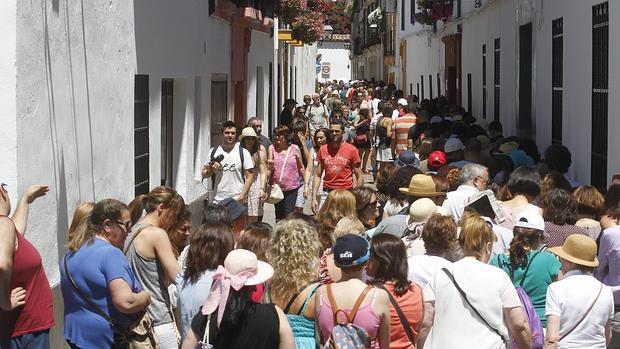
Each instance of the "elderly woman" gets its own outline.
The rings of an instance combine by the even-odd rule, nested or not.
[[[529,325],[518,295],[509,277],[501,270],[487,264],[491,255],[495,235],[491,227],[479,216],[467,213],[463,218],[459,242],[465,257],[455,263],[449,268],[444,268],[436,273],[424,290],[424,312],[423,323],[418,338],[418,348],[505,348],[509,337],[515,341],[519,348],[529,348],[531,344]]]
[[[149,291],[143,291],[138,281],[121,250],[131,223],[129,211],[126,205],[114,199],[105,199],[95,204],[90,215],[87,228],[73,235],[74,239],[69,242],[70,250],[61,263],[61,286],[64,303],[64,337],[72,348],[110,348],[114,341],[114,329],[110,324],[109,319],[114,320],[122,330],[139,318],[138,314],[144,311],[151,301]],[[102,317],[83,300],[84,295],[110,319]]]
[[[300,219],[288,219],[278,223],[275,228],[268,253],[269,258],[273,265],[275,273],[270,288],[271,299],[273,303],[284,309],[284,312],[290,320],[297,349],[314,349],[316,345],[314,334],[314,293],[318,285],[316,278],[316,266],[318,262],[318,256],[320,245],[316,238],[317,233],[315,229]]]
[[[424,242],[426,253],[421,255],[415,255],[408,257],[408,279],[418,284],[423,290],[439,269],[444,268],[450,268],[452,256],[457,240],[457,227],[452,217],[438,214],[433,214],[423,227],[421,237]]]
[[[562,246],[550,248],[549,251],[559,257],[565,274],[562,280],[552,283],[547,290],[546,302],[547,330],[545,341],[545,348],[606,348],[611,339],[611,319],[614,313],[614,301],[611,289],[594,278],[593,273],[599,262],[596,257],[597,249],[595,241],[588,236],[576,234],[568,237]]]

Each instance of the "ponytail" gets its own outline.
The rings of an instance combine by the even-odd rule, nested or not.
[[[144,210],[144,202],[147,196],[144,194],[139,194],[132,200],[128,206],[130,213],[130,218],[133,226],[134,225],[135,225],[141,217]]]
[[[514,236],[509,247],[510,259],[510,267],[513,272],[520,267],[526,267],[528,260],[528,250],[532,250],[537,249],[543,238],[542,231],[530,228],[514,227]]]

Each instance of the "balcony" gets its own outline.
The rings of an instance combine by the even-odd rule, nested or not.
[[[273,27],[274,10],[275,6],[275,0],[217,0],[215,7],[212,15],[222,19],[230,23],[242,23],[250,28],[267,32]]]

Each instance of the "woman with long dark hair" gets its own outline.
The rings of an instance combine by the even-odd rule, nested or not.
[[[542,248],[542,243],[544,239],[544,220],[536,210],[529,210],[521,213],[516,219],[513,231],[514,236],[510,244],[509,254],[501,254],[491,260],[491,264],[502,268],[509,276],[515,286],[521,286],[528,295],[543,325],[546,326],[545,306],[547,287],[553,282],[561,278],[562,274],[560,262],[553,255]]]
[[[512,230],[517,216],[522,212],[529,210],[538,210],[539,208],[533,204],[538,198],[542,189],[542,181],[538,173],[529,167],[521,166],[516,169],[511,173],[505,188],[510,199],[502,202],[500,205],[506,214],[506,220],[500,224],[507,229]]]
[[[373,278],[372,284],[384,289],[390,294],[390,313],[391,323],[390,349],[396,349],[414,348],[417,335],[422,321],[423,307],[422,290],[418,285],[408,280],[408,269],[406,249],[402,239],[390,234],[379,234],[372,237],[370,248],[370,257],[367,268],[368,275]],[[402,323],[396,307],[400,310],[407,322]]]
[[[219,266],[214,275],[214,282],[208,297],[201,310],[197,313],[192,322],[191,329],[183,344],[182,349],[194,349],[199,341],[205,344],[211,344],[215,348],[238,349],[295,349],[295,344],[290,326],[283,311],[277,306],[273,304],[257,304],[251,298],[256,286],[269,280],[273,274],[273,268],[268,264],[257,259],[255,254],[246,250],[238,249],[230,252],[226,258],[223,265]]]
[[[264,201],[266,197],[266,186],[268,177],[268,173],[266,165],[266,151],[264,146],[260,144],[257,134],[252,127],[247,127],[242,130],[240,138],[240,143],[250,154],[255,165],[251,171],[254,173],[254,179],[248,193],[247,203],[248,211],[247,223],[251,223],[257,221],[262,221]]]
[[[192,319],[208,296],[213,282],[213,276],[218,265],[223,264],[225,257],[234,247],[234,237],[231,228],[221,223],[201,225],[192,235],[185,263],[185,269],[178,274],[176,279],[178,292],[177,307],[179,311],[182,328],[180,332],[183,338],[187,335]]]

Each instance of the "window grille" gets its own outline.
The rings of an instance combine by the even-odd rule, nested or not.
[[[607,182],[606,178],[607,174],[608,110],[608,68],[609,34],[609,7],[607,1],[592,7],[592,111],[591,164],[591,181],[592,185],[604,190]]]
[[[563,107],[563,18],[559,18],[552,21],[552,143],[562,144],[562,129]]]

